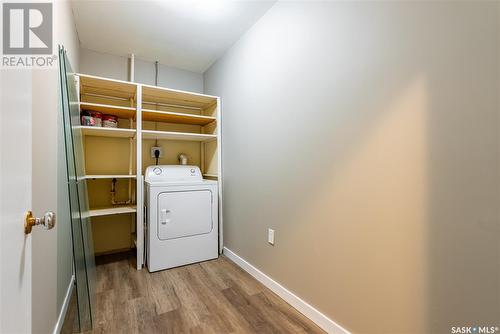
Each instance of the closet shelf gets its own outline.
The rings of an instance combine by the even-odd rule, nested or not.
[[[85,95],[95,95],[116,97],[124,99],[135,99],[136,95],[137,88],[137,84],[124,81],[117,80],[99,77],[83,74],[78,74],[80,82],[80,94]]]
[[[164,111],[146,109],[142,109],[142,117],[143,121],[148,121],[163,122],[183,124],[206,125],[216,120],[216,118],[214,117],[195,115],[189,114]]]
[[[121,174],[119,175],[86,175],[85,174],[84,179],[114,179],[112,178],[121,179],[135,179],[137,175],[133,175]]]
[[[218,178],[218,175],[216,174],[206,173],[202,175],[205,177],[216,178]]]
[[[89,210],[89,216],[92,217],[105,216],[109,215],[122,214],[135,213],[136,211],[136,207],[134,206],[118,206],[114,207],[98,208]]]
[[[127,119],[135,117],[136,108],[119,106],[110,105],[93,103],[84,102],[80,102],[80,110],[87,110],[100,112],[106,114],[111,114],[116,116],[119,118],[123,118]]]
[[[126,138],[133,138],[136,133],[135,129],[111,128],[98,127],[86,126],[79,126],[78,128],[82,130],[82,135],[87,136],[109,137]]]
[[[142,101],[147,104],[158,103],[175,106],[190,107],[194,109],[205,109],[217,103],[217,98],[213,96],[182,91],[147,85],[142,85]]]
[[[143,139],[162,139],[175,140],[198,141],[208,141],[217,139],[217,135],[205,134],[192,133],[174,132],[159,131],[147,130],[143,130],[142,135]]]

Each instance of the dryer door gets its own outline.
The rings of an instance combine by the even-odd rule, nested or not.
[[[209,190],[197,190],[193,191],[181,191],[160,193],[158,197],[158,239],[165,240],[191,236],[210,233],[213,229],[212,212],[212,192]]]

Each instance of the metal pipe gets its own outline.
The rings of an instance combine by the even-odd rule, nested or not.
[[[111,201],[112,205],[127,205],[131,204],[131,199],[129,198],[128,200],[124,201],[117,201],[116,198],[116,185],[117,179],[113,177],[112,181],[110,193],[111,195]]]
[[[146,102],[146,101],[142,103],[144,104],[161,106],[172,107],[187,109],[198,110],[202,110],[205,108],[198,107],[186,106],[173,104],[169,104],[157,102]]]
[[[143,104],[146,105],[154,105],[159,106],[172,107],[186,109],[195,110],[199,111],[205,109],[200,107],[185,106],[181,105],[171,104],[156,102],[150,102],[144,101]],[[81,95],[97,97],[101,97],[105,98],[118,100],[123,101],[129,101],[129,98],[118,97],[99,94],[89,93],[82,93]]]
[[[159,66],[159,62],[157,61],[155,61],[155,86],[158,86],[158,82]]]
[[[105,95],[92,93],[83,93],[80,95],[85,96],[101,97],[104,98],[111,99],[123,101],[129,101],[129,98],[125,97],[118,97]]]
[[[132,182],[132,178],[129,178],[128,183],[128,199],[125,201],[116,201],[116,185],[117,179],[113,177],[112,181],[111,192],[110,190],[111,196],[111,201],[112,205],[128,205],[134,203]],[[129,166],[128,171],[129,175],[133,175],[133,138],[129,138]],[[129,70],[129,81],[134,82],[135,55],[131,53],[129,64],[130,65]],[[133,118],[129,118],[129,128],[133,130]],[[133,98],[129,98],[130,106],[134,108],[134,102]]]

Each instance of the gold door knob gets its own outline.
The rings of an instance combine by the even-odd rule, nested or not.
[[[25,220],[24,229],[25,234],[30,234],[32,230],[32,227],[35,226],[41,225],[47,230],[51,229],[55,226],[56,222],[56,215],[54,212],[50,211],[46,212],[43,217],[39,218],[33,217],[33,215],[31,211],[27,211],[25,216]]]

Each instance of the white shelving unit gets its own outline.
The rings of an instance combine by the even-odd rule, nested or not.
[[[130,244],[137,249],[137,270],[141,269],[144,263],[144,238],[143,209],[137,210],[144,206],[143,185],[144,180],[143,176],[144,168],[149,162],[144,161],[143,146],[155,141],[166,144],[170,152],[177,146],[190,148],[190,155],[195,154],[192,161],[198,161],[204,177],[217,180],[219,185],[219,212],[222,212],[221,138],[220,131],[221,118],[220,101],[218,97],[135,83],[81,74],[76,74],[80,98],[79,105],[80,110],[114,115],[118,117],[118,128],[109,128],[85,126],[78,127],[84,139],[86,156],[87,175],[83,178],[89,181],[89,202],[91,206],[90,217],[102,217],[93,227],[101,224],[101,219],[113,219],[109,226],[128,227],[131,221],[125,215],[135,215],[135,224],[130,236]],[[109,182],[114,179],[123,186],[119,195],[117,190],[113,196],[119,197],[122,204],[125,191],[123,182],[128,182],[128,193],[133,202],[129,205],[111,205],[111,200],[101,192],[110,190]],[[222,217],[219,217],[220,242],[219,247],[221,253],[223,241]],[[128,152],[129,159],[120,155],[124,152]],[[198,147],[198,153],[193,153],[193,147]],[[115,149],[109,149],[110,145],[117,145]],[[112,218],[118,215],[124,219]],[[130,144],[127,151],[122,150]],[[96,193],[98,198],[92,198]],[[95,158],[96,153],[100,158]]]

